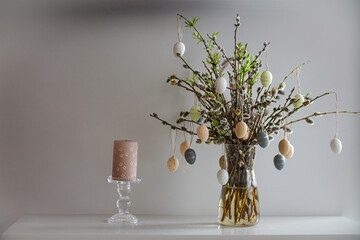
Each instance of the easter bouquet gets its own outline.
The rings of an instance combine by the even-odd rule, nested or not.
[[[234,26],[234,44],[231,56],[226,53],[224,49],[217,41],[218,32],[203,36],[196,27],[199,18],[194,17],[191,21],[178,13],[177,19],[178,27],[178,41],[174,46],[174,54],[182,62],[184,69],[189,69],[192,73],[191,77],[184,79],[172,74],[166,81],[172,85],[179,87],[194,94],[195,104],[187,111],[182,111],[175,124],[170,123],[155,113],[150,115],[176,131],[182,131],[190,136],[191,141],[186,140],[180,144],[180,151],[189,165],[195,164],[196,156],[195,150],[191,146],[192,138],[197,135],[196,143],[217,144],[222,144],[224,155],[219,158],[220,169],[217,174],[218,181],[222,186],[219,207],[219,220],[222,225],[255,225],[259,219],[259,202],[257,186],[253,168],[256,145],[266,149],[274,134],[280,134],[279,152],[274,158],[274,165],[279,170],[283,169],[286,159],[292,158],[294,151],[294,147],[289,141],[289,136],[292,132],[291,124],[302,121],[312,125],[315,117],[330,114],[336,114],[336,120],[339,113],[360,113],[347,111],[337,111],[337,92],[327,92],[313,98],[309,94],[302,94],[300,90],[300,68],[309,62],[303,63],[295,68],[277,84],[273,84],[271,73],[268,66],[268,50],[269,42],[264,42],[262,49],[255,56],[248,51],[247,45],[237,41],[237,34],[240,23],[240,18],[238,14]],[[193,38],[203,45],[207,55],[206,59],[202,61],[203,71],[199,71],[188,64],[184,57],[185,46],[182,40],[182,34],[184,23],[186,28],[193,29]],[[315,112],[308,116],[293,120],[293,114],[308,106],[318,99],[333,93],[336,97],[336,112]],[[331,149],[336,153],[341,153],[341,142],[337,137],[337,120],[335,137],[330,142]],[[297,88],[290,88],[286,94],[286,80],[296,72],[298,84]],[[175,172],[180,164],[174,153],[167,163],[170,172]],[[265,63],[259,58],[265,55]],[[175,141],[172,140],[173,147],[175,152]]]

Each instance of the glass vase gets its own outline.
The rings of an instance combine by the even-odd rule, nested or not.
[[[258,191],[255,177],[255,173],[253,169],[255,156],[255,146],[232,144],[225,144],[225,150],[226,168],[229,175],[229,179],[227,183],[222,186],[219,203],[218,220],[221,225],[236,226],[251,226],[258,223],[260,216]]]

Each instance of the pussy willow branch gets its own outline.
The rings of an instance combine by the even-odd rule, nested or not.
[[[171,127],[172,129],[176,129],[181,131],[186,132],[192,135],[198,135],[195,132],[187,130],[186,128],[181,128],[172,124],[167,122],[167,121],[164,120],[157,116],[159,115],[156,114],[150,114],[150,116],[159,120],[165,125],[167,125]]]
[[[324,115],[332,114],[336,114],[336,111],[332,112],[322,112],[314,113],[308,116],[292,121],[286,124],[285,126],[301,121],[306,120],[308,118],[312,117],[316,117]],[[360,112],[346,111],[338,111],[338,113],[345,113],[356,114],[360,114]]]
[[[184,19],[185,19],[185,21],[191,25],[191,29],[192,27],[197,33],[200,37],[205,47],[206,51],[207,52],[210,59],[213,64],[212,63],[213,69],[213,71],[216,78],[218,78],[218,75],[216,71],[216,65],[214,64],[215,62],[212,56],[211,57],[211,52],[209,51],[208,46],[205,40],[201,34],[193,24],[191,24],[191,21],[186,18],[182,15],[180,14],[176,14],[179,16]]]
[[[278,87],[279,89],[282,84],[283,83],[285,82],[287,78],[291,75],[299,68],[305,65],[310,63],[312,61],[308,61],[308,62],[303,63],[292,70],[280,83]]]
[[[280,121],[281,122],[282,122],[292,115],[294,113],[303,107],[305,106],[303,105],[302,105],[297,108],[295,108],[285,116],[283,118],[278,120],[275,124],[276,125],[278,125]],[[333,93],[332,90],[331,92],[327,92],[316,97],[310,101],[310,103],[315,101],[320,98]],[[348,112],[351,113],[360,113],[358,112]],[[343,112],[341,113],[345,113],[347,112]]]
[[[198,75],[198,71],[195,71],[186,61],[186,60],[179,55],[178,56],[189,69],[198,77],[199,77],[200,81],[201,79],[204,84],[205,82],[205,81],[199,73]]]

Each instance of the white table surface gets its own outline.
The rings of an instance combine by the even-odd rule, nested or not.
[[[311,217],[283,217],[261,216],[260,223],[252,227],[223,227],[218,224],[216,216],[207,217],[203,216],[139,216],[139,222],[137,226],[132,226],[110,225],[106,222],[107,215],[30,215],[22,217],[7,229],[2,235],[2,240],[52,240],[73,239],[71,240],[114,239],[118,240],[127,239],[213,239],[328,239],[360,239],[360,223],[345,217],[337,216]]]

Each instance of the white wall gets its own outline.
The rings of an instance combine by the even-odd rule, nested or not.
[[[239,38],[247,42],[254,53],[262,47],[263,41],[271,41],[269,57],[270,67],[276,83],[297,65],[310,59],[312,63],[302,69],[302,92],[311,92],[315,96],[325,91],[335,90],[339,93],[340,109],[359,110],[358,98],[359,82],[359,1],[252,1],[220,2],[134,1],[34,1],[3,1],[0,5],[0,222],[0,232],[21,214],[42,213],[115,213],[116,194],[114,186],[105,182],[111,172],[113,139],[135,139],[140,143],[138,173],[143,182],[135,187],[132,195],[134,212],[140,214],[217,214],[217,204],[220,188],[216,180],[220,148],[216,146],[195,146],[199,157],[195,166],[183,170],[184,162],[175,174],[169,173],[165,164],[171,153],[168,128],[148,116],[154,111],[172,121],[177,118],[179,111],[190,109],[193,97],[166,83],[166,78],[173,73],[183,76],[188,74],[172,54],[172,46],[177,40],[175,13],[201,17],[198,26],[204,33],[220,31],[219,40],[228,52],[232,50],[233,24],[236,13],[240,13],[242,21]],[[343,143],[343,152],[338,157],[329,150],[329,142],[334,135],[335,116],[318,118],[314,127],[302,123],[296,125],[291,140],[295,147],[295,157],[287,162],[285,169],[279,173],[273,166],[272,159],[277,152],[275,141],[267,150],[257,149],[256,173],[260,190],[261,212],[265,215],[333,215],[343,214],[360,219],[359,168],[359,151],[357,139],[359,116],[341,114],[339,122],[339,136]],[[185,29],[184,42],[187,48],[185,58],[199,70],[204,54],[191,38],[191,31]],[[334,110],[334,97],[330,96],[311,105],[304,113]],[[296,83],[293,76],[288,85]],[[178,142],[183,139],[180,133]]]

